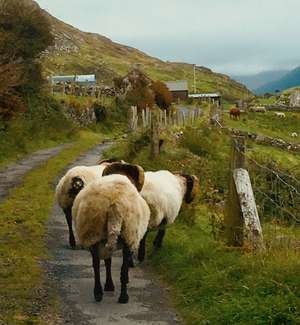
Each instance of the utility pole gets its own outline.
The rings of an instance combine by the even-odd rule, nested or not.
[[[194,79],[194,87],[193,85],[194,90],[194,94],[196,94],[196,64],[193,65]]]

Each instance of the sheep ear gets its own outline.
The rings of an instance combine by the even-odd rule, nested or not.
[[[106,159],[100,160],[98,161],[98,165],[100,165],[106,163],[112,164],[113,163],[125,163],[124,161],[116,158],[109,158],[111,159]]]
[[[194,175],[186,175],[182,174],[180,175],[186,179],[186,192],[184,198],[185,202],[187,203],[191,203],[195,198],[199,191],[199,179]]]
[[[142,190],[144,183],[144,171],[142,167],[138,165],[134,165],[125,163],[113,163],[105,168],[103,172],[103,176],[105,176],[113,174],[119,174],[127,176],[130,180],[136,187],[139,192]]]

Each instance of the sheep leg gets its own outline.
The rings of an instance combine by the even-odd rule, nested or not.
[[[141,240],[138,252],[138,258],[139,262],[143,262],[145,258],[146,250],[146,240],[148,232],[146,232],[142,240]]]
[[[111,266],[112,260],[110,257],[109,259],[105,259],[106,275],[106,281],[104,289],[104,291],[109,291],[111,292],[115,290],[115,289],[112,278],[111,271]]]
[[[132,255],[127,245],[125,244],[124,243],[123,254],[123,261],[121,269],[121,274],[120,278],[121,284],[121,293],[119,299],[119,303],[125,304],[128,303],[129,299],[129,297],[127,291],[127,285],[129,281],[128,271],[131,258]]]
[[[164,238],[166,231],[165,229],[159,229],[159,230],[155,238],[153,243],[154,247],[158,249],[162,247],[163,238]]]
[[[72,248],[75,248],[76,246],[75,236],[74,235],[72,225],[72,207],[68,207],[70,208],[64,209],[64,211],[66,218],[69,230],[69,243]]]
[[[95,285],[94,286],[94,296],[96,301],[99,302],[101,301],[103,296],[103,292],[100,279],[100,262],[99,253],[98,244],[96,244],[92,246],[90,250],[91,252],[93,262],[94,276]]]

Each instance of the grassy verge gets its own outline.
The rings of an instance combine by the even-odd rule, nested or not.
[[[194,173],[199,177],[201,190],[198,200],[191,206],[184,206],[175,224],[168,229],[164,245],[161,251],[151,255],[151,235],[148,244],[148,260],[153,269],[170,287],[173,303],[186,324],[192,325],[209,324],[238,324],[242,325],[265,324],[300,324],[300,290],[299,271],[300,267],[299,230],[295,227],[276,226],[276,232],[272,223],[265,223],[264,228],[268,250],[264,253],[255,255],[243,250],[230,248],[224,244],[222,210],[218,209],[225,196],[228,177],[228,160],[230,149],[225,138],[212,130],[206,129],[202,130],[186,129],[182,140],[176,141],[172,136],[172,132],[163,134],[166,141],[161,155],[155,160],[150,157],[149,144],[145,135],[134,137],[116,145],[106,154],[115,156],[140,164],[147,170],[169,169],[175,171],[181,170],[187,173]],[[283,161],[284,151],[255,145],[255,150],[263,150],[274,158]],[[298,161],[291,155],[288,160],[297,165]],[[295,237],[288,246],[283,242],[291,237]]]
[[[50,160],[41,167],[31,172],[25,177],[24,185],[12,191],[10,196],[0,207],[0,305],[0,324],[44,324],[43,317],[55,302],[54,296],[49,295],[45,287],[45,281],[39,261],[45,258],[47,254],[44,241],[45,227],[50,211],[53,205],[53,180],[63,169],[66,165],[74,160],[77,156],[103,140],[103,136],[92,132],[81,131],[77,141],[69,148]]]

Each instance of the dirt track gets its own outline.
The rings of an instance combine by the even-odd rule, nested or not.
[[[96,303],[93,297],[93,274],[90,253],[84,250],[70,250],[67,245],[68,233],[67,226],[61,210],[55,205],[49,222],[48,235],[48,247],[53,256],[51,260],[46,263],[46,269],[51,279],[51,282],[56,286],[61,298],[62,306],[62,313],[61,318],[63,324],[97,324],[101,325],[112,324],[126,325],[129,324],[140,324],[175,325],[179,323],[175,313],[170,308],[167,303],[166,292],[157,281],[153,281],[151,274],[140,266],[130,270],[130,282],[128,288],[130,300],[127,305],[122,305],[117,303],[119,292],[119,277],[121,262],[121,258],[119,254],[113,258],[113,278],[116,288],[115,293],[105,293],[102,302]],[[99,145],[82,157],[79,157],[73,165],[94,165],[108,145]],[[104,278],[104,267],[101,263],[101,267],[102,283]]]
[[[48,160],[53,157],[60,153],[62,150],[68,146],[68,144],[64,144],[53,148],[41,150],[34,153],[16,163],[12,164],[5,168],[0,171],[0,204],[8,195],[10,190],[21,184],[23,180],[24,175],[33,169],[41,165]]]

